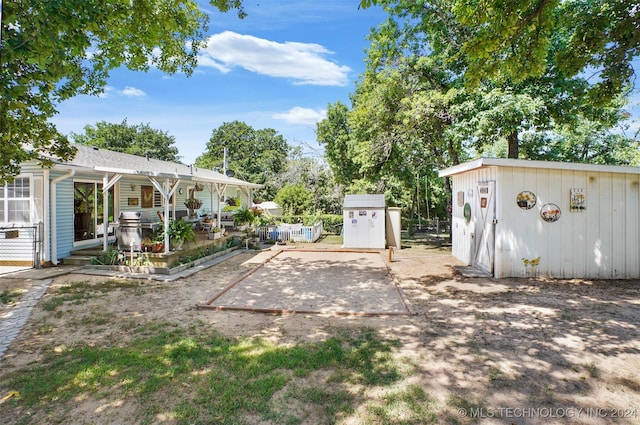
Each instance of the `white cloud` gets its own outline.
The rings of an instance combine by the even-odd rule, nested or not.
[[[127,86],[125,89],[121,91],[121,94],[128,97],[143,97],[147,94],[143,91],[134,87]]]
[[[296,85],[344,86],[348,84],[348,73],[352,70],[346,66],[341,66],[327,59],[326,56],[332,53],[321,45],[310,43],[288,42],[280,43],[248,35],[244,35],[229,31],[226,31],[209,37],[207,48],[199,55],[199,65],[213,67],[223,72],[228,72],[234,67],[238,66],[255,73],[280,78],[287,78],[293,80]]]
[[[277,113],[272,115],[273,119],[282,120],[294,124],[313,125],[326,118],[326,110],[316,110],[308,108],[299,107],[295,107],[284,113]]]

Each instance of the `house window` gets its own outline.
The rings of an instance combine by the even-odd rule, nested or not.
[[[158,190],[154,190],[154,194],[153,205],[154,208],[161,207],[163,206],[163,199],[162,195]]]
[[[153,207],[155,208],[164,206],[164,199],[160,191],[154,189],[153,200]],[[169,204],[172,205],[173,203],[173,196],[171,196],[169,200]]]
[[[29,177],[18,177],[12,182],[0,185],[0,222],[18,223],[30,221],[30,201],[31,193]]]

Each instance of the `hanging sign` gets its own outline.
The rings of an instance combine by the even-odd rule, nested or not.
[[[571,188],[570,191],[570,212],[584,212],[586,209],[586,198],[585,194],[584,189],[580,188]]]

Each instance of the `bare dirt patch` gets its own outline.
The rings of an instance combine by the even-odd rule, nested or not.
[[[21,333],[0,362],[0,397],[12,389],[2,386],[2,374],[30,368],[55,351],[79,343],[98,346],[122,344],[136,327],[160,322],[199,332],[217,332],[230,337],[260,337],[276,344],[287,345],[326,340],[338,334],[364,328],[371,329],[379,339],[394,341],[392,356],[403,376],[390,387],[355,384],[341,390],[353,397],[351,413],[332,418],[342,424],[384,423],[384,415],[371,415],[384,409],[393,424],[402,419],[404,412],[425,412],[423,417],[410,417],[403,423],[580,424],[639,423],[640,403],[640,283],[636,281],[564,281],[537,279],[490,280],[462,278],[451,269],[457,263],[445,248],[419,243],[398,252],[390,267],[415,315],[409,316],[340,317],[314,314],[267,314],[238,311],[199,310],[195,308],[255,266],[247,262],[255,253],[243,253],[187,279],[169,283],[141,280],[120,289],[107,288],[104,277],[75,274],[56,278]],[[146,406],[134,399],[114,400],[106,396],[102,399],[72,400],[59,405],[58,423],[134,423]],[[300,423],[330,423],[321,411],[301,400],[294,407],[297,412],[310,412]],[[422,408],[390,403],[399,392],[424,391]],[[13,423],[17,413],[6,402],[0,409],[0,423]],[[281,423],[277,418],[267,419],[248,413],[243,421],[256,424]],[[295,379],[296,388],[303,389],[311,382],[326,379],[322,374]],[[154,423],[177,423],[169,414],[156,416]],[[78,294],[68,289],[79,282],[90,287]],[[60,305],[49,304],[67,291],[68,299]],[[194,396],[187,390],[184,395],[171,394],[171,398]],[[283,391],[271,402],[280,404]]]
[[[241,279],[212,298],[203,308],[253,311],[277,313],[323,313],[343,315],[408,315],[409,311],[394,280],[388,271],[384,257],[378,252],[367,252],[319,250],[287,250],[274,251],[261,265]]]

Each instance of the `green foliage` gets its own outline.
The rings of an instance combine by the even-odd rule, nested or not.
[[[555,73],[571,78],[596,69],[599,73],[599,79],[590,89],[592,97],[596,102],[607,102],[624,92],[633,82],[632,60],[640,53],[640,40],[637,36],[638,26],[637,1],[604,0],[588,2],[577,0],[558,1],[519,0],[510,2],[499,0],[432,0],[425,2],[398,0],[361,0],[360,7],[366,8],[381,3],[391,15],[414,18],[404,32],[413,40],[420,38],[428,42],[432,51],[443,53],[452,68],[461,74],[469,86],[476,87],[489,80],[502,84],[506,81],[518,84],[528,80],[542,77],[547,73],[550,60],[553,64]],[[399,40],[408,51],[419,52],[412,43]],[[386,40],[390,40],[390,26],[383,30]]]
[[[17,300],[22,295],[21,291],[14,289],[4,289],[0,294],[0,303],[5,304],[10,304]]]
[[[253,211],[245,206],[240,207],[233,216],[234,218],[234,223],[237,225],[241,225],[250,224],[254,222],[255,218]]]
[[[126,118],[119,124],[108,123],[104,121],[98,123],[94,126],[84,126],[84,134],[78,134],[72,133],[71,136],[76,143],[104,148],[114,151],[127,153],[139,156],[145,156],[148,151],[151,158],[175,162],[179,161],[178,150],[174,145],[175,138],[162,131],[153,129],[148,124],[128,125]]]
[[[117,265],[123,263],[123,258],[120,254],[118,250],[113,248],[109,248],[106,252],[102,252],[97,255],[91,259],[91,264],[98,265]]]
[[[311,205],[313,196],[312,193],[301,184],[296,184],[294,185],[288,184],[278,191],[275,197],[275,202],[280,205],[284,213],[296,215],[300,215],[307,212]]]
[[[169,220],[169,226],[168,233],[171,240],[189,242],[195,240],[195,233],[193,228],[193,224],[180,219],[176,220]]]
[[[326,118],[316,124],[316,134],[318,142],[324,145],[324,150],[326,158],[332,169],[337,183],[347,185],[351,183],[351,181],[361,177],[360,167],[356,161],[355,148],[356,146],[351,135],[352,131],[348,122],[349,111],[348,107],[341,102],[328,105]]]
[[[49,121],[57,112],[55,107],[58,103],[80,94],[97,95],[103,91],[111,70],[122,66],[137,71],[146,71],[153,67],[167,73],[185,72],[189,76],[197,64],[197,53],[204,47],[208,17],[195,0],[182,0],[159,3],[155,0],[140,0],[135,1],[69,0],[65,1],[7,1],[2,5],[0,74],[0,181],[18,174],[21,162],[39,158],[46,166],[52,163],[45,158],[52,156],[67,160],[74,156],[75,150]],[[241,0],[215,0],[210,3],[222,11],[237,9],[240,17],[244,16]]]
[[[196,159],[195,164],[201,168],[216,169],[221,172],[224,158],[224,148],[228,148],[227,160],[228,164],[227,168],[236,172],[237,176],[249,182],[268,185],[257,194],[266,199],[271,199],[276,193],[270,189],[269,183],[273,177],[284,170],[289,149],[288,145],[284,137],[271,128],[256,130],[242,121],[226,122],[213,131],[204,153]]]

